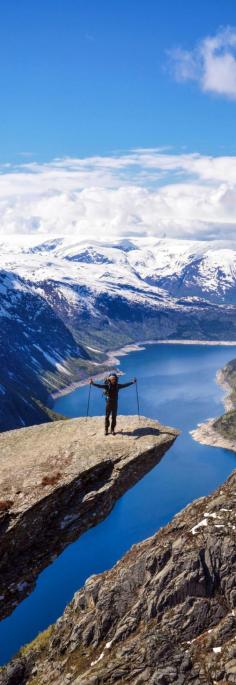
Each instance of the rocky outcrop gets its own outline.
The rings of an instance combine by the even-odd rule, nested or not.
[[[202,444],[206,444],[215,447],[219,447],[232,451],[236,451],[236,372],[236,360],[232,360],[222,369],[217,372],[216,379],[219,384],[225,390],[226,394],[224,398],[225,413],[220,417],[211,419],[198,425],[197,428],[190,432],[194,439]]]
[[[209,419],[208,421],[201,424],[195,429],[191,433],[193,439],[202,444],[225,449],[236,452],[236,438],[227,437],[227,433],[222,435],[221,427],[224,422],[228,425],[231,417],[235,430],[236,430],[236,412],[229,412],[218,419]],[[233,417],[229,416],[233,413]]]
[[[81,591],[77,593],[57,623],[41,635],[1,672],[0,685],[42,685],[46,683],[56,685],[109,685],[113,684],[152,685],[207,685],[236,683],[236,567],[235,536],[236,472],[213,495],[200,499],[175,516],[171,523],[149,539],[133,547],[113,569],[100,575],[90,577]]]
[[[70,542],[78,537],[81,533],[101,520],[110,512],[116,500],[159,461],[178,435],[178,431],[161,425],[153,420],[131,416],[119,417],[118,433],[114,436],[104,436],[104,419],[100,417],[87,419],[82,418],[41,425],[0,434],[0,614],[3,619],[32,589],[38,574]]]

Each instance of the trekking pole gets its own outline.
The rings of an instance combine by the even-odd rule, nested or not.
[[[138,388],[137,379],[135,384],[136,386],[136,392],[137,402],[138,412],[139,422],[140,420],[140,410],[139,401]]]
[[[88,417],[89,411],[90,398],[91,390],[91,384],[90,382],[89,387],[88,400],[87,405],[87,409],[86,420],[86,422]]]

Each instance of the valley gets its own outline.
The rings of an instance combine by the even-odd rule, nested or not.
[[[107,351],[141,340],[236,340],[236,307],[235,303],[236,265],[235,250],[224,243],[211,244],[200,242],[144,239],[122,240],[116,243],[74,242],[67,238],[58,238],[43,242],[36,238],[28,245],[20,241],[14,246],[6,241],[1,246],[0,271],[1,309],[1,333],[0,358],[2,371],[1,388],[0,429],[4,430],[62,418],[52,413],[51,395],[74,383],[107,367]]]

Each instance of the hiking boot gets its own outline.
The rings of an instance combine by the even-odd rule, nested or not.
[[[105,436],[107,436],[108,435],[108,431],[106,430],[105,432]]]
[[[114,436],[116,434],[114,429],[113,431],[112,429],[111,434]]]

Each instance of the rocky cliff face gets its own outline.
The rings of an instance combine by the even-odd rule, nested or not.
[[[236,567],[235,536],[236,472],[213,495],[200,499],[176,516],[170,524],[153,537],[133,547],[112,570],[88,579],[83,589],[75,595],[73,600],[57,623],[21,652],[15,660],[1,672],[0,685],[40,685],[44,683],[58,685],[110,685],[114,683],[138,685],[145,683],[152,685],[207,685],[236,683]]]
[[[38,574],[67,544],[78,537],[81,533],[101,520],[110,512],[116,500],[151,468],[159,462],[178,434],[176,430],[162,426],[157,422],[142,418],[125,416],[119,417],[118,432],[115,436],[104,437],[104,419],[100,417],[86,420],[81,418],[11,431],[0,435],[0,602],[0,618],[10,613],[15,605],[31,592]]]
[[[85,349],[81,346],[47,301],[34,292],[32,286],[25,280],[10,272],[0,270],[0,291],[1,295],[0,318],[1,322],[0,343],[0,363],[1,373],[0,396],[0,430],[9,430],[27,425],[44,422],[50,420],[50,412],[44,408],[48,403],[49,392],[63,385],[67,384],[72,376],[76,360],[83,366],[87,359],[89,369],[89,356]]]

